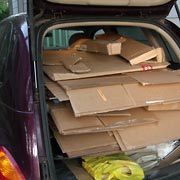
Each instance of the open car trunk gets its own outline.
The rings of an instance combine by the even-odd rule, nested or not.
[[[180,135],[179,131],[180,101],[179,91],[180,85],[180,70],[172,70],[172,62],[179,62],[179,48],[167,31],[161,30],[156,26],[144,22],[137,25],[137,21],[125,23],[111,22],[89,20],[72,24],[57,24],[45,31],[44,35],[42,51],[42,60],[46,93],[46,100],[49,117],[49,125],[52,136],[51,143],[58,177],[64,179],[73,178],[78,180],[89,179],[93,179],[91,169],[88,173],[86,164],[88,158],[106,156],[111,158],[116,154],[122,154],[126,160],[135,162],[145,175],[145,178],[154,179],[153,173],[164,167],[168,167],[179,159],[180,151]],[[135,172],[130,172],[130,179],[136,176]],[[143,179],[143,175],[139,174],[139,179]],[[131,169],[131,164],[127,167]]]
[[[115,0],[111,1],[105,0],[107,1],[91,0],[68,0],[70,1],[62,0],[48,0],[46,1],[60,4],[64,4],[79,5],[92,5],[109,6],[127,6],[125,7],[132,6],[144,6],[142,7],[151,6],[156,6],[165,4],[171,1],[172,0],[146,0],[148,1],[141,0]]]
[[[72,0],[68,1],[62,0],[45,0],[47,1],[40,0],[39,0],[34,1],[35,7],[35,14],[42,11],[43,10],[44,15],[43,17],[47,16],[48,18],[52,17],[53,18],[60,14],[64,17],[64,15],[73,17],[77,15],[83,15],[81,16],[88,15],[97,14],[101,16],[113,15],[121,17],[136,17],[159,18],[166,17],[169,13],[176,0],[150,0],[146,1],[140,0],[115,0],[111,1],[105,0],[107,1],[91,0]]]

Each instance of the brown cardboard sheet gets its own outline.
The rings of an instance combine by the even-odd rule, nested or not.
[[[85,116],[76,118],[74,117],[72,109],[70,107],[60,108],[55,107],[55,108],[51,106],[50,109],[50,113],[56,126],[61,134],[72,134],[87,133],[97,129],[101,127],[103,127],[103,125],[99,119],[97,117],[93,116]]]
[[[70,170],[74,175],[75,176],[77,180],[93,180],[93,179],[82,166],[81,160],[82,161],[81,159],[74,158],[76,159],[72,159],[64,160],[63,161]]]
[[[118,145],[114,137],[115,136],[109,136],[108,133],[97,133],[78,135],[67,135],[65,136],[60,134],[56,132],[54,132],[54,135],[64,154],[65,153],[66,153],[72,157],[79,156],[83,156],[95,153],[100,153],[101,151],[105,152],[107,151],[108,152],[111,150],[120,150]]]
[[[65,92],[63,88],[60,87],[62,86],[60,86],[55,82],[54,82],[47,77],[46,78],[44,75],[45,85],[49,90],[58,100],[62,102],[63,101],[65,101],[69,100],[69,99]]]
[[[72,109],[65,107],[63,107],[57,108],[58,105],[55,107],[50,106],[50,113],[55,124],[60,134],[67,135],[77,134],[92,133],[109,131],[127,128],[128,127],[140,125],[149,123],[153,123],[157,122],[156,118],[154,118],[153,113],[146,111],[143,109],[145,111],[144,114],[140,112],[143,110],[131,110],[132,114],[132,116],[97,116],[90,116],[74,117]]]
[[[158,121],[158,120],[154,114],[154,113],[151,112],[151,113],[147,111],[143,108],[132,108],[134,109],[129,109],[129,111],[131,114],[131,116],[121,117],[109,117],[103,116],[105,117],[100,117],[101,120],[105,126],[121,125],[125,124],[124,125],[124,128],[134,126],[146,124],[151,123],[157,123]]]
[[[175,101],[179,101],[180,99],[180,83],[178,83],[169,85],[168,84],[149,86],[144,86],[137,84],[125,84],[123,85],[126,90],[128,93],[133,99],[136,105],[136,107],[144,106],[148,106],[154,104],[158,104],[166,102]]]
[[[158,123],[151,124],[133,127],[130,127],[121,131],[118,131],[122,141],[124,144],[126,148],[121,150],[131,150],[155,144],[157,144],[165,142],[179,139],[180,137],[179,129],[180,123],[179,119],[180,115],[180,111],[158,111],[153,113],[155,114],[155,115],[158,120]]]
[[[118,117],[131,116],[131,113],[127,110],[122,110],[120,111],[115,111],[104,113],[99,113],[94,115],[100,117],[106,116],[104,117],[114,117],[114,116]]]
[[[62,65],[61,61],[59,60],[59,56],[61,56],[62,52],[61,50],[44,50],[42,53],[42,61],[44,65]]]
[[[114,145],[109,146],[109,145],[96,148],[86,149],[88,150],[82,150],[78,151],[68,152],[68,156],[71,157],[77,157],[84,156],[88,157],[97,156],[108,155],[122,152],[118,144]]]
[[[100,87],[88,88],[72,90],[67,91],[72,107],[76,117],[84,115],[88,115],[105,112],[128,109],[134,107],[135,105],[132,99],[131,99],[122,85],[115,85],[113,86],[104,86]]]
[[[77,52],[82,59],[81,62],[85,64],[91,71],[89,72],[78,74],[80,73],[73,73],[69,70],[64,67],[63,65],[51,66],[44,65],[43,68],[44,72],[53,80],[55,81],[71,79],[75,79],[92,77],[117,74],[128,72],[141,71],[153,69],[159,69],[167,67],[169,63],[167,62],[158,63],[155,61],[147,61],[147,62],[132,66],[127,62],[119,56],[109,56],[101,54],[93,53],[81,52]],[[61,56],[62,62],[68,55],[63,55],[65,56]]]
[[[163,61],[159,58],[163,58],[163,56],[160,56],[161,50],[159,49],[156,50],[155,48],[138,41],[135,40],[127,37],[124,37],[122,38],[127,39],[122,43],[121,52],[121,56],[127,60],[131,65],[133,65],[150,60],[157,57],[158,55],[158,62],[162,62]],[[113,39],[111,40],[116,40],[123,37],[121,36],[122,35],[114,34],[104,34],[100,35],[97,35],[97,39],[101,39],[108,40]]]
[[[74,112],[76,117],[86,115],[90,115],[100,113],[122,110],[138,107],[148,106],[155,104],[160,104],[166,102],[176,101],[180,101],[180,83],[174,83],[169,86],[168,84],[157,85],[149,86],[143,86],[138,83],[126,83],[128,84],[106,86],[96,87],[91,88],[73,89],[66,92],[70,100]],[[67,89],[69,89],[70,87],[69,85]]]
[[[148,85],[165,84],[176,83],[180,83],[180,76],[172,71],[168,70],[151,70],[153,71],[139,72],[127,73],[127,75],[135,79],[140,83],[143,85]]]
[[[134,40],[132,39],[127,39],[123,44],[122,46],[121,55],[124,58],[129,61],[130,64],[133,65],[149,60],[151,60],[153,58],[157,57],[157,53],[156,49],[152,47],[142,43]]]
[[[56,82],[67,91],[70,90],[80,89],[87,88],[97,87],[113,85],[133,83],[134,83],[138,82],[132,78],[125,75],[112,75],[108,76],[96,77],[81,79],[68,80],[60,81]]]
[[[168,102],[166,103],[156,104],[145,107],[146,110],[151,111],[162,111],[165,110],[163,111],[174,110],[180,110],[180,102]]]
[[[121,137],[118,131],[113,131],[113,134],[116,140],[116,141],[118,144],[121,150],[125,150],[126,148],[126,147],[123,142]]]
[[[125,40],[121,38],[116,41],[107,40],[95,39],[94,40],[90,39],[81,39],[77,41],[71,45],[71,48],[83,51],[93,52],[97,53],[101,53],[109,55],[119,55],[121,52],[121,47],[122,41],[124,41]]]
[[[87,73],[91,71],[91,70],[86,64],[85,62],[84,64],[83,58],[80,56],[82,55],[76,52],[77,51],[73,52],[70,51],[69,54],[67,54],[66,53],[65,58],[61,58],[64,57],[64,54],[62,54],[62,57],[59,57],[59,58],[66,69],[72,71],[70,72],[80,74],[83,73]],[[66,51],[68,51],[67,49]]]

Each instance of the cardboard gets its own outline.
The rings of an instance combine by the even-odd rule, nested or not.
[[[106,126],[119,125],[121,124],[122,126],[124,123],[124,128],[140,125],[151,123],[157,123],[158,121],[158,120],[154,114],[147,111],[142,108],[135,108],[133,109],[129,109],[129,111],[131,114],[131,116],[121,117],[109,117],[103,116],[105,117],[100,117],[101,120]]]
[[[49,90],[60,102],[69,100],[69,99],[64,90],[55,82],[54,82],[48,78],[44,76],[45,84],[45,85]]]
[[[129,96],[125,89],[124,89],[122,85],[115,85],[113,86],[106,86],[90,88],[79,89],[71,90],[67,91],[72,107],[76,117],[84,115],[90,115],[98,113],[107,112],[111,111],[128,109],[134,107],[135,105],[133,101]]]
[[[62,106],[61,103],[57,105],[50,105],[50,113],[59,133],[65,135],[79,134],[90,133],[102,132],[115,130],[127,128],[128,127],[140,125],[148,123],[153,123],[157,122],[157,121],[152,114],[153,113],[144,110],[145,112],[143,115],[141,112],[141,117],[139,117],[139,111],[143,111],[138,109],[132,110],[130,110],[132,114],[132,116],[122,116],[124,115],[118,116],[105,116],[105,114],[102,116],[90,116],[74,117],[73,112],[71,108],[66,106]]]
[[[130,127],[122,131],[118,131],[124,144],[126,148],[122,147],[122,150],[131,150],[144,147],[155,144],[159,144],[164,142],[176,140],[180,138],[179,127],[180,123],[179,119],[180,113],[180,111],[156,111],[158,112],[154,112],[154,114],[158,120],[158,123],[151,124],[133,127]]]
[[[180,83],[180,76],[172,71],[168,70],[150,70],[152,71],[143,72],[139,72],[127,73],[127,75],[135,79],[140,83],[145,86],[146,85],[150,85],[163,84]]]
[[[137,83],[130,83],[119,85],[113,85],[88,88],[88,83],[81,86],[80,81],[78,81],[77,86],[78,84],[80,89],[75,89],[77,88],[75,84],[63,86],[67,89],[73,89],[66,92],[70,100],[74,112],[76,117],[85,115],[89,115],[106,112],[129,109],[131,108],[147,106],[155,104],[160,104],[166,102],[176,101],[180,101],[180,92],[179,94],[180,83],[174,83],[170,85],[166,84],[150,86],[143,86]],[[103,85],[103,83],[100,84]]]
[[[155,61],[147,61],[147,62],[132,66],[127,62],[119,56],[109,56],[101,54],[93,53],[81,52],[77,52],[82,59],[81,62],[82,62],[92,71],[88,72],[79,74],[77,73],[73,73],[67,69],[62,65],[56,66],[50,66],[44,65],[43,68],[44,72],[54,81],[84,78],[101,76],[108,75],[118,74],[127,72],[142,71],[150,70],[155,69],[159,69],[167,67],[169,64],[168,62],[158,63]],[[59,61],[65,61],[62,59],[66,59],[68,55],[64,55],[60,57]]]
[[[113,136],[109,136],[108,133],[97,133],[78,135],[71,135],[63,136],[56,132],[54,132],[54,135],[63,152],[63,153],[67,153],[70,157],[83,156],[91,154],[99,153],[103,151],[104,152],[108,151],[107,152],[115,150],[115,151],[119,150],[120,151],[119,147]]]
[[[169,86],[168,84],[149,86],[142,86],[138,84],[124,84],[123,86],[126,90],[130,97],[132,97],[136,105],[134,106],[138,107],[147,106],[155,104],[160,104],[165,102],[178,101],[180,100],[180,93],[179,91],[180,87],[180,83],[175,83],[177,84],[172,84]]]
[[[150,60],[153,58],[157,57],[157,53],[156,49],[152,47],[142,43],[129,38],[123,43],[121,53],[121,56],[124,58],[129,61],[130,64],[133,65],[138,64],[145,61]]]
[[[123,38],[120,38],[116,40],[116,41],[96,39],[92,40],[93,39],[81,39],[72,44],[70,48],[76,49],[78,50],[91,52],[107,54],[108,55],[119,55],[121,52],[121,45],[124,40]]]
[[[43,65],[62,65],[62,64],[58,57],[61,56],[62,51],[60,50],[43,50],[42,53],[42,59]]]
[[[67,91],[70,90],[80,89],[96,87],[100,87],[105,86],[122,84],[129,83],[136,83],[137,81],[132,78],[125,75],[112,75],[108,76],[96,77],[82,79],[68,80],[60,81],[56,82]]]
[[[126,147],[122,140],[122,139],[118,131],[113,131],[113,134],[116,140],[116,141],[118,144],[121,150],[122,148],[122,150],[125,149],[126,149]]]
[[[109,145],[96,148],[86,149],[88,150],[82,150],[78,151],[68,152],[68,156],[73,158],[76,157],[80,157],[84,156],[88,157],[97,156],[107,155],[114,154],[122,152],[121,151],[118,145],[116,144],[117,145],[113,145],[109,146]]]
[[[156,104],[145,107],[146,110],[151,111],[163,111],[176,110],[180,110],[180,102],[165,102],[167,103]]]
[[[131,116],[131,113],[127,110],[123,110],[119,111],[115,111],[104,113],[99,113],[95,115],[98,117],[102,117],[103,116],[107,117],[111,117],[118,116],[116,117],[123,116],[121,117],[127,116]]]
[[[75,158],[77,159],[73,159],[63,160],[63,161],[70,170],[74,175],[75,176],[77,180],[93,180],[93,178],[88,174],[86,170],[84,170],[84,169],[81,164],[82,164],[81,161],[83,160],[79,159]]]
[[[161,62],[163,61],[163,57],[162,53],[163,53],[161,49],[160,48],[156,49],[156,48],[150,46],[135,40],[127,37],[122,37],[121,35],[117,34],[110,33],[112,34],[107,34],[97,35],[96,38],[99,39],[108,40],[113,39],[111,40],[116,40],[120,38],[122,38],[126,39],[122,44],[121,53],[120,55],[124,58],[132,65],[138,64],[145,61],[150,60],[154,58],[157,58],[156,61]]]
[[[58,105],[55,107],[50,106],[50,113],[58,129],[61,134],[72,134],[87,133],[94,129],[95,130],[101,127],[103,127],[103,125],[96,116],[87,116],[76,118],[75,118],[73,114],[72,109],[65,107],[63,108],[57,107]]]
[[[80,73],[78,74],[90,72],[92,70],[83,62],[83,58],[80,56],[81,55],[75,52],[77,51],[65,50],[65,51],[70,53],[65,54],[62,54],[62,56],[65,55],[66,58],[60,58],[61,61],[65,68],[66,68],[72,72],[73,73]]]

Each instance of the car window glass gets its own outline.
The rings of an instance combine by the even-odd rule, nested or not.
[[[156,39],[158,46],[163,48],[166,56],[167,61],[175,60],[176,62],[177,57],[175,57],[175,54],[172,49],[162,36],[154,30],[146,29],[138,27],[126,26],[114,26],[110,27],[104,26],[95,28],[94,26],[92,27],[88,27],[88,33],[91,34],[91,38],[95,39],[96,35],[103,34],[107,32],[111,32],[111,31],[123,36],[133,39],[148,45],[156,47],[149,39],[147,36],[146,31],[150,32],[151,36],[155,39]],[[72,44],[68,41],[70,40],[72,36],[77,35],[76,40],[77,40],[81,38],[87,38],[83,35],[86,31],[84,27],[81,30],[81,27],[76,27],[76,29],[58,29],[50,31],[46,36],[44,42],[44,47],[43,45],[44,50],[52,49],[66,49]]]
[[[72,30],[56,29],[58,30],[53,30],[46,35],[44,43],[44,47],[42,48],[47,49],[65,49],[69,47],[69,40],[73,34],[82,33],[84,32],[80,30]]]
[[[137,27],[125,26],[127,27],[117,27],[117,30],[118,34],[123,35],[121,36],[126,36],[133,39],[149,45],[150,45],[150,44],[145,35],[146,34],[144,34],[142,29]]]
[[[172,48],[169,44],[165,39],[164,37],[163,37],[159,34],[153,30],[150,31],[154,38],[158,41],[159,45],[159,46],[163,48],[165,53],[166,59],[169,61],[179,62],[178,58],[174,52]]]

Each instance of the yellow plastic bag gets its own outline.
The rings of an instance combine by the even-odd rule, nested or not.
[[[89,174],[96,180],[142,180],[144,177],[144,173],[142,169],[138,164],[134,162],[127,156],[123,154],[118,154],[114,155],[104,156],[88,158],[83,158],[82,166],[86,169]]]

